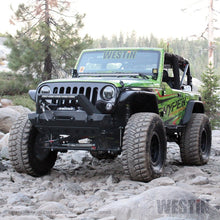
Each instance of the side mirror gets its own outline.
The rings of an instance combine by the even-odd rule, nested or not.
[[[78,74],[77,69],[71,69],[71,74],[73,78],[77,78],[78,76]]]

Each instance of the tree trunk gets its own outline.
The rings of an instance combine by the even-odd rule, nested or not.
[[[48,46],[45,52],[46,58],[45,56],[44,65],[44,73],[42,79],[43,81],[48,80],[50,80],[52,76],[52,63],[51,54],[49,50],[49,48]]]
[[[45,52],[44,67],[44,71],[42,76],[42,80],[50,80],[52,76],[52,61],[50,49],[51,47],[50,29],[50,24],[49,7],[48,0],[45,0],[45,23],[47,27],[47,30],[45,36]]]

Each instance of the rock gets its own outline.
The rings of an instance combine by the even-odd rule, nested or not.
[[[13,102],[11,100],[7,99],[1,99],[0,102],[2,105],[2,107],[12,106],[13,104]]]
[[[31,200],[30,196],[28,196],[20,192],[19,193],[13,194],[8,198],[7,202],[12,205],[17,204],[26,204],[30,205],[31,201]]]
[[[42,182],[41,186],[47,188],[52,188],[53,184],[52,185],[52,181],[46,180]]]
[[[41,201],[53,201],[58,202],[63,199],[65,198],[62,192],[55,192],[51,191],[47,191],[42,193],[41,193],[38,195],[37,196],[38,200]]]
[[[0,157],[3,159],[9,160],[9,157],[8,146],[3,146],[0,153]]]
[[[8,133],[11,127],[16,120],[20,115],[20,113],[15,110],[12,109],[8,107],[4,108],[0,108],[0,131],[4,133]]]
[[[71,152],[71,158],[72,156],[71,163],[75,163],[82,164],[82,163],[85,157],[86,158],[88,154],[86,151],[75,151]]]
[[[220,156],[220,150],[216,149],[214,149],[215,155],[216,156]]]
[[[202,176],[198,176],[192,180],[191,183],[193,185],[201,185],[208,184],[209,183],[209,179],[206,177]]]
[[[74,213],[72,213],[70,214],[66,215],[68,214],[56,214],[55,218],[52,219],[54,220],[65,220],[74,219],[78,219],[76,217],[78,216]],[[84,219],[82,220],[88,220],[86,219],[82,218]],[[87,219],[90,220],[92,219]]]
[[[5,134],[1,132],[0,133],[0,141],[4,136]]]
[[[98,196],[98,198],[103,200],[104,199],[108,199],[110,196],[108,192],[103,190],[98,190],[95,194],[97,198]]]
[[[31,113],[31,110],[25,107],[21,106],[9,106],[9,108],[14,110],[21,114],[23,114],[28,113],[26,114]]]
[[[45,213],[52,214],[60,214],[64,213],[67,214],[69,213],[69,209],[64,205],[60,203],[56,202],[45,202],[47,203],[43,203],[37,210],[38,213],[42,213],[47,214]]]
[[[22,106],[7,106],[9,107],[1,108],[0,109],[0,131],[4,133],[8,133],[9,132],[11,127],[18,117],[22,114],[27,114],[31,112],[29,109]]]
[[[1,158],[8,159],[9,159],[8,146],[9,133],[5,135],[0,141],[0,154]]]
[[[185,219],[209,219],[216,220],[220,218],[220,214],[217,210],[212,207],[207,203],[199,199],[191,193],[180,188],[175,186],[160,186],[148,190],[140,194],[127,199],[119,200],[115,202],[109,204],[99,209],[99,210],[94,217],[101,218],[112,216],[114,216],[118,219],[122,220],[133,219],[143,219],[148,220],[160,218],[165,217],[173,217]]]
[[[64,185],[63,188],[64,191],[68,191],[75,195],[78,195],[85,194],[85,191],[79,184],[75,183],[68,183]]]
[[[116,220],[116,217],[114,216],[108,216],[110,217],[106,217],[99,220]]]
[[[31,212],[32,214],[36,211],[34,210],[29,206],[27,205],[19,205],[15,204],[17,205],[9,206],[3,211],[3,215],[7,216],[6,220],[11,219],[18,219],[16,218],[11,218],[8,216],[17,216],[15,217],[19,216],[19,219],[21,219],[20,216],[29,215]]]
[[[216,149],[220,150],[220,137],[219,139],[220,134],[220,130],[213,130],[212,133],[212,149]]]
[[[172,217],[161,217],[163,218],[158,218],[153,220],[193,220],[195,219],[191,219],[190,217],[190,219],[186,218],[188,219],[184,218]]]
[[[9,216],[6,218],[4,219],[11,220],[40,220],[40,218],[37,218],[39,217],[28,215],[30,216],[26,216],[22,215],[24,216],[17,216],[9,217]]]
[[[88,204],[80,204],[80,206],[78,206],[74,207],[74,212],[78,215],[80,215],[86,212],[86,210],[88,210],[90,208]]]
[[[176,182],[185,182],[190,181],[195,178],[197,177],[195,176],[204,176],[205,174],[200,168],[196,167],[184,167],[180,169],[171,176],[172,179]]]
[[[113,175],[110,175],[106,181],[107,186],[108,185],[111,185],[115,183],[119,183],[120,181],[121,180],[117,177]]]
[[[0,172],[7,170],[7,169],[0,161]]]
[[[189,184],[190,183],[178,182],[177,181],[176,186],[177,186],[181,188],[190,192],[193,192],[194,190],[194,186]]]
[[[154,187],[158,186],[162,186],[175,185],[175,181],[172,179],[168,177],[162,177],[155,179],[150,182],[149,181],[149,185]]]

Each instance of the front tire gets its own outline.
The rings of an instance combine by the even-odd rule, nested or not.
[[[167,147],[166,132],[163,123],[161,119],[157,114],[153,113],[136,113],[129,118],[125,131],[123,141],[122,156],[123,166],[126,174],[133,180],[147,182],[159,176],[163,173],[163,169],[165,164]]]
[[[207,163],[209,159],[211,148],[211,126],[208,117],[204,114],[194,113],[191,118],[191,119],[183,131],[180,143],[180,150],[182,162],[187,165],[202,165]]]
[[[54,165],[57,157],[57,152],[42,148],[45,145],[46,137],[45,135],[39,133],[36,128],[32,126],[31,122],[28,119],[27,115],[21,115],[17,120],[12,127],[10,131],[9,142],[9,155],[12,165],[16,171],[22,173],[26,173],[33,176],[41,176],[47,174]]]

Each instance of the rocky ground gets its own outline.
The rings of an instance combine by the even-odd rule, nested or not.
[[[15,172],[12,168],[9,160],[2,159],[2,163],[0,175],[0,219],[110,219],[158,219],[165,216],[176,216],[172,219],[187,219],[220,219],[220,213],[216,210],[220,210],[220,131],[213,131],[213,146],[210,160],[207,165],[199,167],[187,167],[182,165],[180,160],[178,147],[174,144],[169,144],[168,157],[164,177],[159,178],[147,183],[131,181],[124,177],[120,157],[113,161],[109,160],[105,160],[99,161],[93,158],[87,153],[81,151],[77,152],[69,152],[65,154],[60,154],[56,164],[54,168],[50,174],[43,177],[37,178]],[[167,210],[161,208],[162,202],[180,203],[180,199],[184,201],[185,209],[178,207],[175,210],[175,204],[171,204],[171,208]],[[187,204],[190,199],[194,203],[199,201],[199,209],[192,205]],[[208,211],[202,209],[203,205],[202,200],[206,201]],[[133,209],[138,203],[140,207]],[[140,217],[140,209],[144,218]],[[148,206],[150,202],[153,206]]]
[[[203,166],[184,166],[181,162],[178,146],[173,143],[169,143],[167,159],[164,176],[151,181],[150,183],[137,182],[126,179],[123,173],[120,156],[114,160],[103,160],[99,161],[91,157],[89,153],[81,151],[62,153],[58,154],[58,159],[50,174],[39,178],[35,178],[25,174],[21,174],[14,171],[8,158],[7,151],[7,142],[8,134],[0,133],[0,219],[24,219],[29,220],[42,219],[66,219],[89,220],[101,219],[104,220],[134,220],[171,219],[176,220],[191,219],[205,219],[216,220],[220,219],[220,130],[213,130],[213,141],[211,155],[209,163]]]

